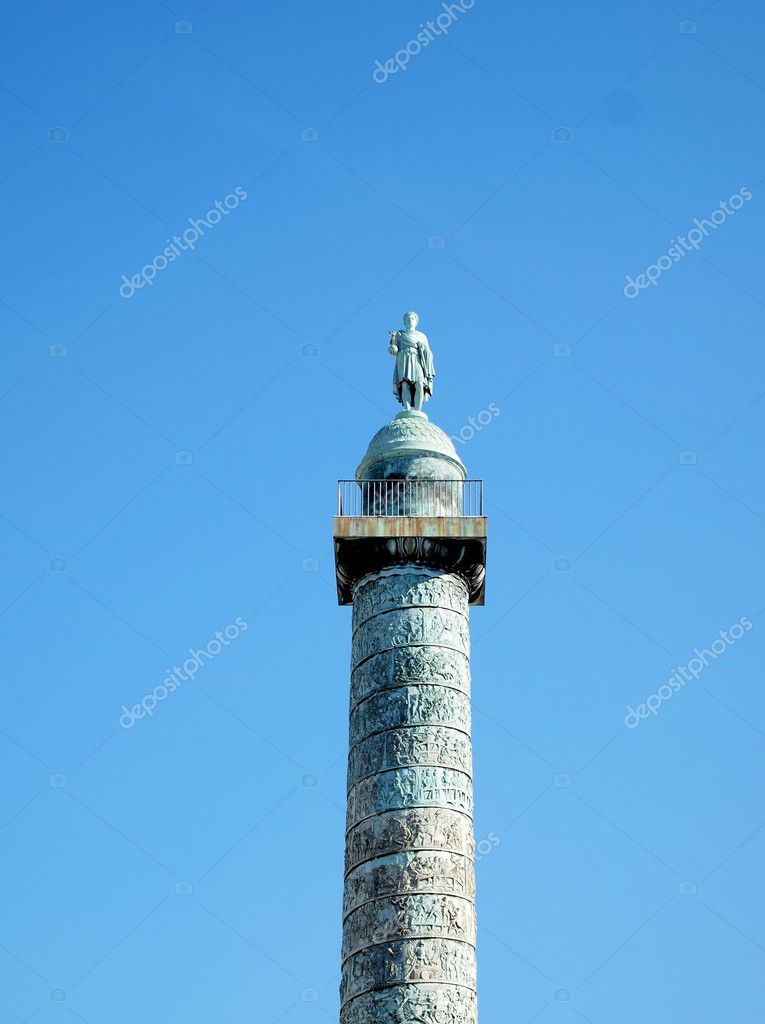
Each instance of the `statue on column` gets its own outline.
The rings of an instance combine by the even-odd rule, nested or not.
[[[431,397],[435,373],[433,359],[426,335],[417,330],[419,319],[417,313],[409,311],[403,315],[404,330],[390,331],[389,354],[396,356],[393,378],[393,391],[405,411],[414,410],[421,413],[423,404]]]

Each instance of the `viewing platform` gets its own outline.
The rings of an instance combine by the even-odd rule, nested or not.
[[[337,509],[333,525],[338,604],[351,604],[353,584],[363,573],[399,564],[420,564],[463,575],[470,586],[470,604],[484,604],[487,524],[483,511],[483,480],[365,479],[338,481]]]

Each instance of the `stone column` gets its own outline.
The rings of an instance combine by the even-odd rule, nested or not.
[[[420,411],[401,412],[374,435],[355,473],[361,502],[345,512],[341,503],[333,525],[338,603],[353,606],[352,665],[340,1024],[476,1024],[476,990],[468,607],[484,603],[487,529],[485,516],[465,514],[462,498],[467,472],[449,437]]]
[[[463,575],[423,565],[400,564],[370,572],[354,581],[352,588],[353,623],[345,890],[343,912],[341,1024],[476,1024],[475,929],[469,676],[468,585]]]

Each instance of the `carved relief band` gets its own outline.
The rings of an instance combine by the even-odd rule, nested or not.
[[[469,632],[466,616],[450,609],[415,607],[397,609],[369,619],[360,626],[353,636],[352,645],[352,668],[356,666],[368,657],[383,650],[419,644],[446,647],[469,656]]]
[[[353,709],[350,719],[349,739],[351,747],[367,736],[378,731],[411,725],[440,725],[458,729],[469,735],[471,726],[470,705],[469,697],[463,692],[439,685],[419,684],[385,691],[374,695],[361,702]]]
[[[343,941],[342,960],[365,947],[406,937],[432,937],[455,938],[475,946],[475,910],[471,901],[463,897],[441,894],[420,893],[406,896],[388,897],[363,905],[349,915],[345,923]]]
[[[351,681],[351,708],[364,699],[374,693],[403,685],[425,683],[440,684],[468,693],[470,688],[469,662],[466,654],[437,646],[416,646],[384,651],[373,656],[353,670]]]
[[[467,620],[468,610],[468,587],[461,578],[452,574],[440,574],[435,571],[422,568],[402,567],[373,574],[359,581],[354,590],[353,617],[353,633],[365,621],[377,614],[404,607],[422,606],[446,608],[461,613]]]
[[[461,577],[411,564],[364,576],[353,589],[352,677],[349,740],[346,869],[343,915],[342,1023],[350,1024],[475,1024],[475,944],[473,808],[472,781],[468,608],[469,588]]]
[[[348,788],[358,781],[375,772],[411,765],[437,765],[453,768],[470,775],[472,762],[470,737],[465,733],[452,728],[439,726],[418,726],[391,730],[373,735],[354,746],[350,753],[348,769]]]
[[[363,780],[352,788],[348,795],[347,812],[347,827],[350,828],[364,818],[393,809],[432,805],[460,811],[472,816],[473,806],[472,783],[469,776],[454,769],[425,766],[414,766],[380,773]]]
[[[360,905],[384,896],[401,895],[423,892],[462,896],[472,900],[475,894],[473,862],[461,854],[438,851],[416,851],[391,855],[361,864],[346,877],[343,911],[344,918]]]
[[[415,985],[394,986],[367,993],[350,1000],[341,1010],[341,1024],[412,1024],[416,1022],[424,1024],[477,1024],[477,1002],[474,990],[448,985],[423,983]]]
[[[387,985],[422,982],[444,982],[475,989],[475,951],[473,946],[457,940],[439,939],[411,938],[374,946],[353,955],[343,964],[340,997],[344,1001],[371,989]]]
[[[360,863],[371,859],[405,851],[427,850],[432,851],[442,850],[459,853],[472,859],[474,855],[474,841],[472,823],[470,818],[461,813],[437,808],[417,808],[403,812],[393,811],[365,820],[349,831],[346,840],[346,874]]]

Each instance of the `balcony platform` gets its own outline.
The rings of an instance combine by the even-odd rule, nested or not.
[[[487,531],[486,516],[384,516],[343,515],[334,517],[333,530],[338,601],[341,606],[351,604],[353,584],[364,575],[393,565],[420,564],[445,572],[457,572],[465,578],[470,588],[470,604],[484,605]]]

